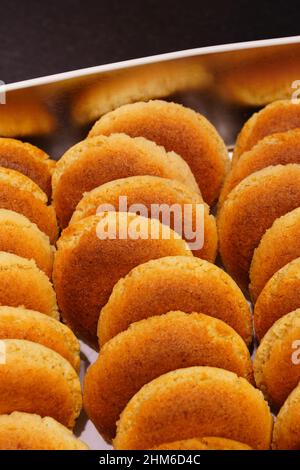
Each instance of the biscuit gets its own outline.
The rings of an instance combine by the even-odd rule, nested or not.
[[[141,205],[145,206],[146,212],[145,217],[150,211],[151,216],[170,226],[175,231],[174,218],[170,213],[180,215],[181,221],[178,225],[178,233],[188,242],[193,253],[203,259],[214,262],[216,257],[217,247],[217,233],[215,220],[213,216],[209,214],[209,207],[203,201],[200,195],[190,190],[183,184],[173,180],[152,176],[135,176],[121,179],[104,184],[84,195],[83,199],[79,203],[69,223],[72,223],[99,212],[100,206],[109,205],[117,211],[141,212]],[[126,208],[121,207],[124,196],[126,197]],[[156,214],[151,210],[157,205]],[[129,209],[135,204],[136,210]],[[203,240],[199,238],[202,232]]]
[[[146,175],[159,176],[179,181],[199,193],[199,188],[189,167],[181,157],[173,152],[167,152],[161,147],[141,137],[133,139],[123,133],[110,136],[99,136],[85,140],[70,148],[57,163],[52,179],[53,193],[53,201],[61,227],[66,226],[83,194],[103,184],[116,179],[125,178],[129,176]]]
[[[266,167],[281,164],[296,163],[300,163],[300,129],[296,129],[267,136],[261,140],[250,150],[243,153],[226,177],[219,199],[218,204],[222,205],[224,201],[230,192],[238,183],[251,174]]]
[[[272,441],[272,448],[275,450],[300,450],[300,431],[299,427],[300,415],[300,385],[298,385],[291,393],[280,410],[275,422],[274,427]]]
[[[39,312],[22,308],[9,307],[5,306],[0,306],[0,340],[5,339],[23,339],[41,344],[55,351],[68,360],[77,372],[79,372],[80,362],[80,348],[78,340],[69,328],[57,320]]]
[[[272,416],[261,392],[256,389],[246,380],[229,371],[212,367],[191,367],[170,372],[161,376],[144,386],[130,401],[121,415],[117,428],[117,433],[113,443],[116,450],[126,450],[152,448],[164,442],[189,439],[195,436],[199,438],[210,435],[241,441],[255,449],[268,449],[270,445],[272,429]]]
[[[180,310],[186,312],[200,312],[217,318],[227,323],[244,339],[247,344],[251,344],[252,334],[252,321],[249,307],[242,293],[236,284],[223,270],[204,260],[183,256],[173,256],[150,261],[136,267],[123,278],[117,282],[106,305],[102,309],[98,326],[99,341],[101,346],[120,332],[126,330],[131,323],[156,315],[160,315],[172,310]]]
[[[105,115],[97,121],[90,132],[89,137],[102,134],[107,135],[118,132],[123,132],[133,137],[141,136],[154,141],[158,144],[164,146],[167,151],[175,151],[188,163],[195,177],[205,201],[210,205],[216,201],[219,195],[224,178],[229,166],[227,150],[223,141],[211,123],[203,116],[190,109],[178,104],[157,100],[146,102],[140,102],[123,106]]]
[[[116,424],[120,414],[128,402],[141,387],[155,378],[169,371],[185,367],[198,366],[212,366],[229,370],[253,382],[251,358],[246,345],[240,336],[230,327],[222,321],[206,315],[195,313],[188,314],[177,311],[149,318],[133,324],[125,331],[119,334],[112,339],[102,348],[97,360],[89,369],[85,377],[84,390],[84,406],[88,415],[98,430],[109,441],[115,436]]]
[[[204,437],[200,438],[195,438],[167,443],[156,446],[151,450],[253,450],[247,445],[230,439],[226,439],[221,437]]]
[[[48,198],[51,196],[51,179],[53,170],[55,163],[46,153],[37,147],[28,143],[24,143],[16,139],[4,138],[0,138],[0,166],[16,170],[33,180],[46,194]]]
[[[117,108],[122,105],[139,101],[146,101],[150,99],[165,97],[177,93],[193,89],[201,90],[210,83],[212,77],[195,56],[178,60],[152,63],[137,67],[118,70],[118,73],[113,75],[109,74],[104,78],[103,75],[95,82],[88,85],[81,90],[74,96],[72,108],[72,117],[75,122],[80,125],[85,124],[97,119],[102,115]]]
[[[281,407],[289,395],[299,382],[300,378],[300,367],[299,354],[295,349],[299,350],[300,328],[300,308],[285,315],[275,322],[267,332],[263,338],[256,352],[254,363],[254,369],[255,379],[257,387],[261,389],[268,401],[277,409]]]
[[[0,105],[0,135],[4,137],[17,137],[40,136],[48,135],[54,132],[57,124],[55,118],[46,105],[34,94],[32,88],[30,94],[29,94],[27,89],[23,90],[21,89],[6,93],[5,105]]]
[[[223,263],[226,269],[241,287],[246,289],[249,282],[249,271],[254,251],[267,229],[271,227],[275,219],[294,209],[300,205],[300,165],[296,164],[270,166],[250,175],[239,183],[230,193],[218,213],[217,221],[220,252]]]
[[[19,213],[4,209],[0,209],[0,251],[9,252],[28,259],[33,259],[41,270],[51,277],[55,249],[50,244],[49,239],[37,226],[24,216]]]
[[[54,351],[40,344],[25,340],[15,339],[5,339],[0,342],[1,348],[0,379],[0,414],[8,414],[14,411],[19,411],[38,414],[43,417],[50,416],[69,428],[73,428],[81,409],[81,391],[79,379],[75,371],[68,361]]]
[[[89,217],[71,225],[63,231],[62,235],[58,242],[58,249],[54,260],[53,278],[59,306],[62,312],[63,318],[70,327],[93,345],[97,344],[97,324],[101,308],[106,304],[113,288],[114,284],[134,267],[149,260],[170,255],[192,255],[186,243],[167,226],[162,225],[157,219],[149,219],[129,213],[108,212]]]
[[[10,253],[0,252],[0,305],[5,305],[13,307],[22,307],[43,313],[57,319],[59,318],[59,314],[56,302],[56,296],[53,287],[48,278],[44,273],[38,269],[34,261],[26,259]]]
[[[300,207],[290,212],[275,220],[270,229],[266,231],[254,253],[250,271],[250,283],[249,287],[252,298],[255,301],[270,278],[280,269],[294,259],[300,257],[300,241],[299,237],[300,229]]]
[[[48,417],[42,418],[35,414],[18,412],[14,412],[9,415],[0,415],[0,450],[88,450],[88,446],[74,436],[70,430],[52,418]]]
[[[251,118],[245,123],[237,139],[233,154],[233,158],[232,163],[235,164],[244,152],[251,149],[255,144],[268,135],[293,129],[300,128],[300,101],[294,103],[290,100],[279,100],[268,105],[257,113],[253,114]]]
[[[300,298],[299,294],[300,290],[300,258],[296,258],[274,274],[268,281],[258,297],[254,307],[254,321],[256,336],[260,341],[272,325],[280,318],[286,314],[300,307]]]
[[[49,236],[51,243],[54,243],[57,237],[58,231],[55,213],[52,206],[47,206],[47,196],[31,179],[14,170],[0,167],[0,208],[7,209],[20,213],[27,217],[30,221],[36,224],[42,232]]]
[[[220,74],[217,82],[221,85],[217,88],[220,94],[226,101],[244,106],[264,106],[277,100],[292,99],[292,93],[296,90],[292,88],[293,82],[299,79],[300,73],[300,62],[296,59],[297,53],[287,57],[276,50],[276,56],[266,57],[265,50],[262,58],[257,57],[257,50],[256,48],[254,60],[248,57],[246,63],[237,64],[227,72]]]

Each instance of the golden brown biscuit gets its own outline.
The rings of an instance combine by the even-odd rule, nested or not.
[[[211,80],[211,76],[200,63],[198,58],[191,57],[178,60],[152,63],[137,67],[120,70],[115,75],[107,74],[104,79],[103,75],[95,82],[90,84],[84,88],[74,97],[72,109],[72,116],[74,121],[78,124],[86,124],[97,119],[102,115],[117,108],[122,105],[139,101],[146,101],[150,99],[166,97],[172,94],[193,89],[202,89],[207,86]]]
[[[70,327],[95,346],[97,342],[97,324],[101,308],[105,305],[115,283],[134,267],[149,260],[170,255],[192,255],[186,243],[167,226],[162,225],[157,219],[149,219],[129,213],[108,212],[89,217],[71,225],[63,231],[62,235],[58,242],[58,250],[55,257],[53,273],[53,277],[59,306],[62,312],[64,319]]]
[[[164,212],[165,205],[169,205],[169,209],[174,208],[174,213],[181,213],[182,219],[178,225],[179,233],[187,242],[191,242],[190,247],[194,254],[203,259],[214,262],[216,257],[217,247],[217,233],[215,220],[213,216],[209,214],[209,207],[203,201],[202,197],[197,193],[188,189],[185,185],[176,181],[153,176],[135,176],[121,179],[110,182],[96,188],[89,193],[86,193],[78,205],[70,221],[72,223],[99,212],[100,206],[104,207],[105,204],[111,205],[113,209],[119,211],[140,212],[142,203],[146,210],[146,215],[150,214],[175,230],[174,219],[168,209]],[[121,207],[124,196],[126,197],[126,208]],[[157,206],[158,212],[152,211],[153,205]],[[135,210],[130,208],[135,204]]]
[[[8,209],[22,214],[38,226],[40,230],[48,235],[51,243],[54,243],[58,235],[58,231],[55,213],[52,206],[47,206],[47,196],[31,179],[14,170],[0,167],[0,208],[4,209]]]
[[[280,410],[275,421],[272,440],[272,448],[275,450],[300,450],[300,430],[299,426],[300,416],[300,385],[298,385],[291,393]]]
[[[293,82],[299,79],[300,73],[300,64],[297,58],[298,54],[293,54],[292,57],[287,57],[276,50],[276,56],[266,57],[265,50],[262,58],[258,57],[257,49],[253,52],[256,55],[255,60],[248,59],[246,63],[242,63],[233,67],[227,72],[221,74],[218,81],[220,84],[218,91],[225,100],[231,102],[246,106],[263,106],[278,100],[291,99],[294,91],[292,87]]]
[[[249,307],[242,293],[236,284],[224,271],[210,263],[197,258],[193,258],[185,256],[172,256],[149,261],[136,267],[115,285],[107,303],[102,309],[98,325],[98,331],[99,341],[101,346],[120,332],[126,330],[131,323],[156,315],[160,315],[172,310],[180,310],[186,312],[201,312],[224,321],[240,334],[247,344],[251,344],[252,336],[252,322]]]
[[[230,327],[222,321],[203,314],[194,313],[188,314],[177,311],[139,321],[133,324],[125,331],[117,335],[102,348],[97,360],[88,370],[84,384],[84,406],[88,415],[100,433],[109,441],[115,436],[116,424],[120,414],[128,402],[141,387],[155,378],[167,372],[184,367],[199,366],[212,366],[229,370],[253,382],[251,358],[246,345],[240,336]]]
[[[255,449],[268,449],[270,445],[272,429],[272,416],[261,392],[256,389],[246,380],[229,371],[211,367],[192,367],[167,373],[147,384],[132,398],[121,415],[117,428],[117,433],[113,443],[116,450],[151,448],[164,442],[189,439],[196,435],[200,438],[208,435],[212,435],[241,441]]]
[[[300,308],[285,315],[274,323],[264,336],[256,352],[254,363],[254,369],[255,379],[257,387],[261,389],[268,401],[277,409],[281,407],[289,395],[299,382],[300,378],[300,361],[299,357],[300,337]]]
[[[250,271],[250,283],[249,287],[252,298],[255,301],[270,278],[280,269],[294,259],[300,257],[300,240],[299,236],[300,230],[300,207],[290,212],[275,220],[270,229],[266,231],[254,253]]]
[[[220,252],[225,268],[242,288],[247,288],[249,281],[249,270],[254,251],[266,231],[273,223],[275,219],[294,209],[300,205],[300,164],[288,164],[269,167],[254,173],[243,180],[233,189],[220,209],[217,220]]]
[[[296,258],[278,271],[270,278],[258,297],[254,307],[254,321],[256,336],[260,341],[272,325],[280,318],[286,314],[300,307],[300,258]]]
[[[54,116],[50,113],[49,109],[37,96],[33,94],[32,89],[30,95],[26,89],[6,93],[5,105],[0,105],[0,136],[5,137],[20,137],[48,135],[54,131],[56,126],[56,121]]]
[[[232,161],[233,165],[237,162],[240,156],[246,151],[251,149],[255,144],[268,135],[293,129],[300,128],[300,101],[294,103],[290,100],[280,100],[270,104],[257,113],[254,114],[244,125],[237,139]]]
[[[88,450],[87,445],[75,437],[70,430],[52,418],[46,417],[42,418],[35,414],[18,412],[14,412],[9,415],[0,415],[0,450]]]
[[[223,141],[211,123],[203,116],[190,109],[178,104],[156,100],[147,102],[140,102],[122,106],[99,119],[89,133],[89,137],[102,134],[107,135],[118,132],[123,132],[133,137],[142,136],[163,146],[168,151],[175,151],[188,163],[195,177],[205,201],[211,205],[218,197],[229,163],[227,151]]]
[[[46,153],[37,147],[28,143],[24,143],[16,139],[0,138],[0,166],[16,170],[33,180],[47,195],[49,199],[51,195],[51,178],[55,163]]]
[[[242,180],[254,172],[273,165],[293,163],[300,163],[300,132],[299,128],[294,130],[288,131],[267,136],[261,140],[250,150],[243,153],[226,177],[219,199],[218,204],[222,205],[224,201],[232,189]]]
[[[44,273],[38,269],[34,261],[26,259],[10,253],[0,252],[0,305],[5,305],[15,307],[22,307],[40,312],[55,318],[59,319],[59,314],[56,302],[56,296],[53,287],[48,278]]]
[[[5,339],[23,339],[41,344],[55,351],[68,360],[78,373],[80,364],[80,348],[78,340],[69,328],[50,316],[32,310],[28,310],[20,307],[18,308],[14,307],[0,306],[0,340]]]
[[[33,259],[41,270],[51,277],[53,264],[54,253],[55,249],[50,244],[49,239],[37,226],[24,216],[19,213],[4,209],[0,209],[0,251],[10,252],[28,259]]]
[[[75,371],[68,361],[54,351],[42,345],[29,341],[17,339],[5,339],[0,342],[1,351],[0,376],[0,414],[8,414],[14,411],[20,411],[39,414],[43,417],[50,416],[68,427],[73,428],[81,409],[82,398],[79,379]]]
[[[143,138],[131,138],[124,134],[116,134],[108,137],[100,136],[85,140],[69,149],[58,162],[52,178],[53,192],[53,202],[62,228],[66,226],[83,194],[103,184],[116,179],[139,175],[147,175],[158,176],[173,179],[181,182],[191,189],[199,192],[198,186],[190,169],[183,159],[173,152],[167,152],[161,147]]]
[[[156,446],[151,450],[253,450],[247,445],[230,439],[226,439],[221,437],[204,437],[200,438],[195,438],[167,443]]]

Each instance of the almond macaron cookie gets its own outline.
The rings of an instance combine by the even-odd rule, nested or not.
[[[254,371],[256,384],[258,388],[262,390],[266,398],[277,410],[281,407],[289,395],[299,382],[300,378],[300,308],[285,315],[274,323],[264,336],[256,352],[254,363]]]
[[[244,152],[249,150],[259,141],[268,135],[274,134],[280,132],[284,132],[293,129],[300,128],[300,99],[295,102],[289,99],[276,101],[268,105],[257,113],[253,114],[251,118],[245,123],[238,137],[233,154],[233,166],[237,161]]]
[[[0,450],[88,450],[87,445],[75,437],[70,430],[52,418],[48,417],[44,417],[34,414],[19,412],[12,412],[14,413],[0,415]]]
[[[59,315],[55,292],[51,283],[45,273],[38,268],[33,260],[29,260],[13,254],[5,252],[0,252],[0,305],[5,305],[13,307],[17,307],[21,306],[27,309],[37,311],[58,319]]]
[[[66,325],[47,315],[31,310],[19,307],[19,308],[14,307],[0,306],[0,340],[5,339],[23,339],[41,344],[55,351],[68,360],[77,372],[79,372],[80,362],[80,347],[79,342],[71,330]]]
[[[89,137],[97,135],[108,135],[118,132],[123,132],[133,137],[141,136],[153,141],[160,145],[164,146],[167,151],[173,151],[179,154],[189,165],[200,188],[204,200],[211,206],[218,198],[225,175],[230,166],[226,147],[222,139],[212,124],[202,115],[179,104],[157,100],[145,102],[139,102],[122,106],[100,118],[95,124],[90,132]]]
[[[167,443],[162,444],[151,449],[152,450],[252,450],[250,446],[237,441],[220,437],[204,437],[200,438],[195,438]]]
[[[208,262],[195,257],[179,256],[171,256],[149,261],[136,267],[123,278],[116,283],[108,301],[102,309],[98,325],[98,332],[99,342],[101,347],[109,340],[122,331],[126,330],[131,323],[156,315],[161,315],[173,310],[180,310],[187,313],[198,312],[217,318],[231,326],[243,339],[249,345],[252,339],[252,321],[249,306],[241,291],[228,274],[218,267]]]
[[[48,277],[51,277],[54,257],[55,248],[50,245],[49,238],[32,222],[26,217],[19,213],[5,209],[0,209],[0,251],[9,252],[28,259],[33,259],[39,268],[46,273]]]
[[[258,297],[254,307],[254,323],[256,336],[260,341],[275,322],[286,314],[300,307],[300,258],[296,258],[274,274],[268,281]]]
[[[115,283],[124,276],[134,267],[149,260],[170,255],[192,255],[185,241],[181,238],[167,226],[162,224],[156,219],[150,219],[130,213],[120,212],[107,212],[98,215],[89,217],[71,225],[63,231],[62,235],[57,244],[58,248],[54,261],[53,278],[59,306],[65,321],[73,330],[93,345],[97,345],[97,325],[101,309],[107,302]]]
[[[220,253],[225,268],[236,281],[240,287],[246,289],[249,283],[249,270],[254,252],[267,229],[271,227],[275,219],[291,211],[300,205],[300,164],[287,164],[268,167],[250,175],[239,183],[229,194],[219,211],[217,219]]]
[[[151,217],[157,218],[163,223],[169,225],[186,240],[195,256],[214,262],[216,257],[217,249],[217,232],[215,219],[209,212],[209,206],[203,202],[202,197],[197,193],[188,189],[185,185],[174,180],[152,176],[135,176],[112,181],[101,186],[84,195],[83,199],[79,203],[69,223],[72,223],[103,210],[110,210],[134,212],[138,212],[143,216],[142,209],[146,211],[146,217],[151,209]],[[181,214],[181,221],[176,220],[177,224],[174,228],[174,218],[171,216],[177,212]]]
[[[141,67],[136,67],[120,70],[115,74],[111,74],[103,81],[103,77],[82,87],[74,96],[72,101],[71,112],[73,120],[77,125],[85,125],[94,121],[104,114],[117,108],[122,105],[139,101],[146,101],[150,99],[166,97],[174,94],[189,90],[201,90],[209,85],[212,79],[212,75],[199,61],[196,57],[188,57],[177,60],[171,60],[153,63],[149,63],[145,66]]]
[[[250,150],[243,153],[228,174],[223,185],[218,204],[222,205],[224,201],[230,192],[238,183],[251,174],[264,168],[280,164],[284,165],[291,163],[300,163],[300,130],[297,129],[292,130],[267,136],[261,140]]]
[[[53,170],[55,166],[55,162],[49,158],[49,156],[43,151],[37,147],[28,143],[25,143],[15,139],[1,137],[0,140],[0,166],[16,170],[33,180],[46,194],[48,198],[51,196],[51,179]]]
[[[170,372],[155,379],[141,388],[130,401],[122,413],[117,426],[117,433],[113,442],[115,450],[135,450],[152,448],[163,443],[189,439],[195,437],[215,436],[240,441],[257,450],[270,449],[273,420],[269,408],[260,391],[256,389],[245,379],[225,370],[212,367],[191,367]]]
[[[59,222],[62,227],[66,227],[77,205],[84,193],[112,180],[139,175],[146,175],[157,176],[176,180],[184,184],[193,191],[199,192],[199,188],[187,163],[178,155],[174,152],[166,152],[164,148],[141,137],[137,138],[132,138],[124,134],[117,134],[110,136],[99,136],[80,142],[68,150],[57,163],[52,177],[53,201]]]
[[[53,133],[57,126],[56,118],[45,103],[41,99],[37,94],[35,94],[33,89],[32,89],[29,97],[28,90],[22,89],[7,93],[6,96],[5,105],[0,105],[0,136],[7,137],[20,137],[45,136]]]
[[[2,339],[0,343],[1,352],[0,375],[0,414],[7,414],[16,411],[38,414],[43,417],[50,416],[69,428],[73,428],[81,409],[82,402],[80,382],[77,373],[67,360],[55,351],[40,344],[25,340],[17,339]]]
[[[287,264],[300,256],[300,241],[299,237],[300,229],[300,208],[296,208],[275,220],[272,226],[266,231],[254,253],[250,269],[250,283],[249,288],[253,300],[256,301],[261,292],[268,281],[273,275]]]
[[[218,93],[228,102],[237,104],[241,106],[254,107],[264,106],[277,100],[291,100],[293,91],[295,91],[292,86],[293,82],[299,79],[300,73],[300,64],[296,57],[297,52],[290,49],[287,53],[277,50],[276,55],[270,47],[270,55],[264,48],[259,55],[258,49],[246,50],[247,55],[237,58],[237,62],[232,67],[232,63],[227,72],[222,70],[216,80]]]
[[[46,234],[49,238],[51,243],[54,243],[58,234],[58,229],[56,219],[55,212],[52,206],[47,206],[47,196],[38,185],[31,180],[31,179],[19,172],[8,168],[0,167],[0,208],[11,210],[22,214],[38,226],[40,230]]]
[[[167,372],[185,367],[196,366],[211,366],[229,370],[253,382],[251,357],[244,341],[232,328],[222,321],[206,315],[195,313],[189,314],[177,311],[158,316],[148,318],[132,324],[126,331],[120,333],[103,346],[97,360],[89,369],[85,377],[84,388],[84,406],[87,413],[99,432],[109,441],[115,436],[117,422],[120,414],[128,402],[141,387],[155,378]]]
[[[288,397],[279,412],[275,421],[272,440],[272,450],[300,450],[300,429],[299,425],[300,419],[300,385],[298,384]]]

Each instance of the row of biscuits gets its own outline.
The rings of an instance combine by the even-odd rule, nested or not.
[[[252,117],[245,125],[239,136],[234,154],[233,166],[224,184],[220,200],[221,207],[227,197],[232,201],[236,196],[236,210],[246,199],[249,205],[246,210],[241,210],[241,218],[238,223],[243,227],[245,240],[247,238],[246,231],[252,231],[250,237],[252,245],[249,251],[249,241],[239,247],[241,259],[247,257],[247,262],[236,278],[245,288],[250,278],[249,290],[254,304],[254,324],[257,341],[261,341],[254,362],[254,373],[257,386],[261,389],[275,411],[279,411],[274,433],[278,448],[299,448],[298,426],[299,418],[297,398],[299,394],[299,367],[296,350],[299,338],[299,299],[297,288],[299,268],[298,229],[299,210],[297,176],[300,159],[299,150],[299,104],[286,101],[273,103]],[[226,247],[222,255],[226,265],[227,254]],[[220,246],[224,242],[220,234]],[[241,272],[246,284],[240,276]],[[246,222],[243,226],[242,219]]]
[[[51,177],[54,164],[45,153],[33,146],[13,139],[1,138],[0,143],[0,184],[1,188],[0,207],[0,343],[1,354],[0,375],[0,449],[87,449],[86,445],[77,440],[71,432],[81,408],[81,389],[78,375],[80,363],[79,343],[72,331],[60,322],[55,292],[51,283],[52,270],[55,250],[52,244],[57,236],[57,227],[54,209],[46,204],[51,194]]]
[[[198,206],[203,204],[204,216],[204,245],[193,253],[204,259],[214,262],[217,251],[217,239],[216,224],[208,205],[217,199],[229,163],[225,145],[215,129],[204,117],[189,109],[176,104],[159,101],[124,106],[118,110],[122,119],[125,111],[125,123],[129,128],[111,129],[97,131],[98,122],[87,139],[70,148],[57,163],[53,176],[53,203],[61,226],[65,228],[58,242],[58,251],[55,261],[53,278],[60,308],[64,318],[72,329],[92,345],[97,346],[97,326],[100,309],[105,305],[116,282],[134,267],[152,259],[175,255],[192,255],[186,243],[175,235],[173,220],[169,220],[170,232],[164,237],[161,214],[157,214],[160,222],[155,219],[142,219],[138,216],[126,215],[118,202],[121,196],[126,196],[129,208],[142,203],[148,212],[153,204],[159,205],[178,206],[183,210],[183,224],[186,213],[185,206],[191,207],[192,229],[196,228]],[[99,224],[116,224],[120,230],[134,221],[148,234],[153,230],[159,231],[158,239],[132,239],[100,240],[95,231]],[[99,206],[113,206],[117,212],[95,215]],[[117,123],[113,116],[110,122]],[[109,114],[102,118],[109,119]]]
[[[195,179],[204,199],[212,204],[218,197],[228,166],[219,139],[196,113],[171,103],[150,102],[124,106],[101,118],[94,126],[87,139],[69,150],[58,163],[53,178],[53,200],[60,222],[65,229],[59,241],[54,268],[54,279],[59,305],[65,320],[75,332],[97,348],[97,330],[101,354],[86,375],[84,389],[84,407],[100,433],[118,449],[150,448],[209,436],[239,440],[254,448],[269,448],[272,434],[272,418],[268,407],[261,394],[253,388],[252,366],[246,345],[250,345],[252,338],[251,316],[245,297],[232,279],[213,264],[216,254],[216,239],[213,222],[205,234],[206,244],[215,247],[212,251],[190,252],[186,244],[172,235],[172,225],[167,241],[159,236],[157,240],[99,239],[96,226],[113,223],[123,230],[133,221],[143,227],[148,234],[154,224],[158,233],[163,233],[159,222],[124,212],[97,212],[98,207],[107,204],[116,207],[120,196],[127,196],[130,205],[141,202],[147,206],[153,203],[200,203],[202,199],[195,185]],[[275,424],[273,448],[281,447],[278,429],[284,429],[286,419]],[[198,390],[208,412],[193,404],[191,391]],[[187,168],[182,179],[184,161],[178,155],[174,166],[174,150],[192,167],[195,177]],[[254,370],[256,384],[265,392],[260,380],[258,370],[260,365],[257,358]],[[169,169],[162,173],[162,157],[166,161],[166,149],[173,157],[168,159]],[[277,186],[292,178],[288,164],[287,169]],[[174,387],[164,402],[164,391],[174,378]],[[226,400],[226,394],[233,396],[238,387],[237,398],[230,405]],[[148,407],[148,398],[153,387],[153,405]],[[171,175],[180,182],[167,182],[166,177]],[[155,402],[164,404],[156,413]],[[153,140],[165,148],[159,147],[145,139]],[[219,238],[225,239],[219,224]],[[245,402],[245,408],[241,411],[239,401]],[[152,157],[160,152],[160,162]],[[282,143],[284,136],[278,135],[278,143]],[[183,380],[185,393],[178,385]],[[230,217],[223,216],[226,223],[230,224]],[[257,158],[257,165],[265,166]],[[215,188],[213,196],[208,193]],[[208,215],[206,221],[214,218]]]
[[[101,350],[97,361],[87,372],[84,388],[84,407],[99,431],[109,441],[114,439],[115,449],[170,447],[173,441],[179,446],[197,445],[209,448],[230,448],[249,445],[254,448],[269,448],[272,434],[272,415],[261,393],[253,387],[252,365],[248,348],[252,340],[252,325],[249,307],[242,292],[228,274],[210,263],[215,261],[217,250],[216,224],[207,204],[204,204],[204,246],[199,250],[191,251],[185,241],[174,235],[172,222],[167,230],[159,221],[124,212],[101,212],[94,216],[99,206],[107,204],[115,206],[120,196],[126,196],[130,206],[141,203],[148,207],[153,203],[185,206],[216,202],[229,166],[224,144],[213,127],[201,115],[175,104],[153,101],[124,106],[100,119],[86,140],[71,148],[57,164],[52,178],[54,206],[61,226],[65,228],[57,244],[53,275],[58,304],[65,322],[86,341],[96,347],[98,334]],[[133,240],[128,238],[98,239],[97,228],[111,223],[125,233],[131,223],[139,225],[143,233],[151,234],[153,228],[159,237]],[[274,426],[273,448],[281,447],[288,414],[283,412],[283,418]],[[254,374],[257,384],[274,405],[271,393],[266,393],[265,382],[254,363]],[[270,348],[265,348],[268,352],[261,355],[264,364]],[[244,409],[240,408],[240,401],[245,402]],[[296,435],[294,446],[300,445]],[[263,372],[272,370],[272,363]],[[156,403],[161,403],[162,407],[157,409]],[[206,414],[200,404],[205,404]],[[115,426],[121,412],[121,420]],[[286,438],[285,447],[290,445]]]
[[[148,382],[170,371],[184,367],[206,364],[229,369],[253,382],[251,359],[246,345],[236,332],[220,320],[201,314],[188,314],[181,312],[169,312],[174,307],[188,312],[199,311],[217,316],[216,304],[227,296],[227,306],[221,313],[244,337],[249,344],[252,337],[250,313],[246,302],[237,286],[219,269],[207,262],[192,257],[187,245],[180,240],[134,240],[98,240],[96,234],[96,226],[101,218],[116,219],[118,224],[124,226],[128,219],[138,219],[138,216],[121,213],[93,216],[100,204],[111,204],[116,208],[119,196],[126,195],[130,205],[141,202],[148,207],[153,203],[182,204],[203,202],[197,193],[183,188],[183,183],[191,187],[192,177],[179,184],[161,177],[174,175],[174,158],[169,159],[167,171],[162,175],[160,169],[167,152],[145,139],[144,132],[137,137],[119,134],[91,138],[68,151],[57,165],[57,178],[54,173],[54,203],[60,220],[69,220],[70,224],[60,238],[54,270],[54,278],[60,306],[67,321],[88,340],[93,340],[97,324],[100,338],[99,310],[104,306],[100,316],[108,328],[118,328],[100,339],[101,351],[98,359],[86,375],[84,390],[85,409],[102,436],[109,441],[115,436],[118,417],[131,398]],[[164,127],[174,125],[168,139],[176,138],[180,120],[191,120],[200,135],[203,131],[195,113],[175,105],[153,102],[148,104],[140,103],[141,112],[155,120],[155,110],[157,114],[156,132],[161,132],[161,139],[166,136]],[[195,255],[214,261],[216,254],[216,236],[213,216],[206,216],[204,249]],[[181,147],[185,146],[187,161],[192,152],[190,135],[181,136]],[[220,279],[219,292],[209,301],[213,278]],[[215,438],[210,448],[218,444],[225,447],[241,445]],[[139,438],[139,444],[142,448],[164,443],[166,437],[146,444]],[[98,302],[93,323],[88,318],[95,298]],[[155,162],[153,176],[143,176]],[[109,304],[116,292],[116,305],[109,310]],[[177,168],[184,167],[183,161],[177,156]],[[170,141],[172,155],[179,148]],[[149,221],[140,219],[139,224],[149,226]],[[118,290],[126,304],[118,301]],[[137,109],[129,110],[133,120]],[[182,172],[177,172],[176,179],[182,178]],[[160,161],[153,158],[160,151]],[[135,305],[131,293],[140,303]],[[83,190],[91,190],[81,198]],[[65,201],[74,201],[69,208]],[[166,148],[167,142],[158,141]],[[123,279],[130,268],[134,269]],[[136,280],[137,286],[129,285]],[[100,285],[99,278],[106,281]],[[137,292],[143,293],[139,300]],[[114,177],[118,180],[106,182]],[[113,294],[108,297],[114,285]],[[140,154],[137,158],[137,145]],[[125,287],[127,278],[130,283]],[[151,224],[160,224],[153,220]]]
[[[202,370],[203,366],[210,366],[212,373],[224,369],[237,373],[252,391],[253,375],[250,354],[246,344],[250,345],[252,340],[252,327],[249,307],[241,291],[226,273],[209,262],[215,260],[217,248],[215,221],[205,204],[205,243],[200,251],[190,251],[187,243],[173,236],[172,223],[167,237],[163,237],[163,227],[157,219],[151,220],[132,213],[119,212],[118,201],[121,196],[127,196],[130,207],[140,202],[148,208],[153,204],[204,204],[192,177],[179,182],[164,178],[175,174],[177,181],[184,174],[177,169],[186,165],[180,157],[174,158],[174,150],[185,149],[185,159],[190,163],[193,158],[203,166],[196,180],[203,194],[203,182],[212,189],[220,177],[212,168],[222,167],[221,180],[225,177],[224,145],[208,125],[203,129],[204,118],[178,105],[159,102],[149,102],[126,107],[133,123],[139,107],[144,131],[152,129],[161,136],[155,140],[164,145],[165,149],[145,139],[150,137],[139,129],[137,137],[126,128],[126,134],[112,133],[89,138],[69,150],[58,163],[53,178],[53,197],[59,220],[63,225],[68,224],[59,240],[53,275],[59,305],[66,322],[86,340],[97,347],[97,332],[101,350],[97,361],[88,369],[84,386],[84,408],[102,436],[109,442],[115,437],[119,416],[129,402],[149,383],[175,370],[184,371],[193,365]],[[216,426],[198,436],[195,428],[190,430],[191,435],[173,434],[174,442],[188,437],[196,439],[197,445],[218,448],[250,448],[237,442],[233,424],[227,431],[229,440],[220,435]],[[240,420],[245,422],[245,435],[241,437],[255,447],[269,447],[273,419],[261,394],[257,391],[257,398],[262,408],[256,413],[248,413],[249,422],[266,418],[266,424],[262,426],[262,434],[251,439],[247,421],[240,413]],[[160,237],[102,239],[97,236],[97,225],[114,222],[126,232],[128,222],[136,222],[150,234],[150,229],[155,226]],[[150,448],[162,445],[171,438],[164,433],[151,440],[152,429],[146,426],[143,430],[149,439],[145,442],[137,432],[138,443],[118,445],[116,437],[113,444],[116,449]],[[203,150],[206,144],[208,174],[201,178],[205,162],[195,155],[195,145],[202,141]],[[96,209],[106,204],[115,207],[117,211],[102,212]],[[164,159],[169,167],[164,175],[160,173]],[[194,419],[200,420],[200,410],[195,410]],[[220,183],[217,192],[210,202],[218,198]],[[169,403],[171,413],[174,404],[172,399]],[[156,172],[146,176],[150,168]],[[160,152],[160,161],[153,158]],[[207,141],[203,141],[203,132]]]
[[[220,195],[217,220],[220,252],[225,268],[245,291],[249,290],[253,305],[255,335],[259,344],[254,361],[254,375],[256,384],[270,404],[274,412],[278,413],[274,429],[274,449],[296,449],[300,448],[299,429],[300,416],[299,412],[300,376],[298,353],[300,335],[299,324],[299,314],[300,300],[298,293],[300,252],[298,237],[299,218],[300,160],[299,145],[300,103],[287,100],[272,103],[254,115],[248,120],[239,134],[233,156],[232,167],[226,178]]]

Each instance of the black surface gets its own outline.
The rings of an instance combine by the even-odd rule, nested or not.
[[[47,0],[0,0],[0,79],[7,83],[49,74],[137,57],[189,48],[233,42],[295,35],[300,33],[299,19],[300,15],[300,2],[276,1],[228,1],[202,0],[195,1],[185,0],[143,0],[139,1],[113,0]]]

